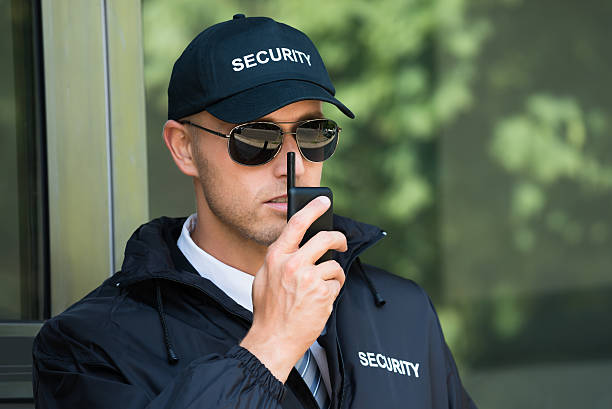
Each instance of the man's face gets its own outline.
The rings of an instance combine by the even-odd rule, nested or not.
[[[291,151],[296,153],[295,172],[296,186],[319,186],[323,164],[306,161],[299,152],[294,135],[285,135],[280,151],[273,160],[263,165],[255,166],[246,166],[235,163],[230,157],[227,148],[227,140],[190,126],[190,132],[195,135],[194,156],[198,171],[197,183],[201,186],[205,202],[209,208],[198,217],[213,218],[233,233],[262,245],[268,246],[276,240],[286,224],[287,198],[286,194],[287,168],[286,154]],[[320,101],[308,100],[290,104],[259,119],[260,121],[277,122],[292,122],[317,118],[323,118]],[[227,134],[235,125],[220,120],[204,111],[193,117],[192,121],[207,128]],[[279,124],[285,132],[293,132],[297,124]],[[202,219],[205,230],[207,221]]]

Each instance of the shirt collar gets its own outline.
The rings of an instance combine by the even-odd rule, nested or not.
[[[249,311],[253,312],[252,297],[252,287],[254,276],[239,270],[220,261],[196,245],[191,237],[191,233],[195,228],[197,221],[197,214],[193,213],[184,223],[177,244],[179,248],[186,258],[201,276],[211,281],[237,303]]]

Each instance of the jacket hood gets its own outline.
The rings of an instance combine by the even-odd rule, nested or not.
[[[196,278],[184,273],[197,273],[186,261],[176,245],[186,218],[178,218],[160,217],[142,225],[133,233],[126,246],[125,257],[120,273],[115,275],[118,283],[119,277],[123,286],[150,279],[164,278],[188,284]],[[335,258],[346,272],[352,262],[360,253],[380,240],[386,233],[376,226],[355,221],[345,217],[334,215],[334,228],[345,234],[347,238],[348,250],[343,253],[335,252]]]

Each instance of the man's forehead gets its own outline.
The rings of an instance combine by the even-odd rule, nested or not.
[[[286,105],[276,110],[257,119],[256,121],[274,121],[278,122],[283,121],[297,121],[311,119],[323,118],[322,109],[322,102],[317,100],[303,100]]]
[[[325,118],[322,112],[322,101],[314,100],[305,100],[292,103],[284,106],[263,116],[247,122],[295,122],[304,120]],[[230,123],[216,117],[209,112],[205,110],[184,119],[190,120],[211,121],[217,122],[220,125],[224,125],[227,127],[231,127],[239,123]]]

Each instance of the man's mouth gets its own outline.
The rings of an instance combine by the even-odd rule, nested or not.
[[[288,196],[284,195],[269,200],[269,201],[265,202],[265,205],[269,206],[271,208],[281,212],[286,213],[287,209],[287,197]]]

